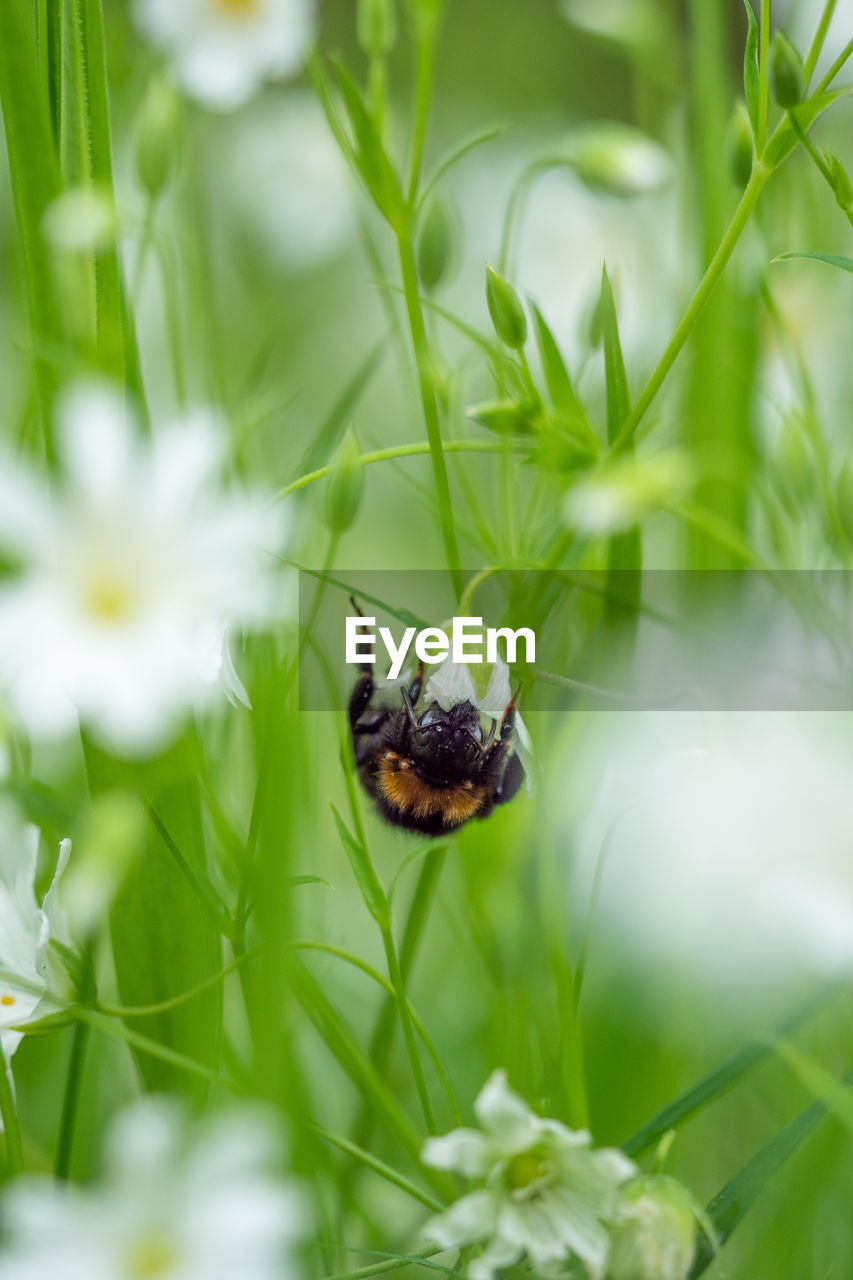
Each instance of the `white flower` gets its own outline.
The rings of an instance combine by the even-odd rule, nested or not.
[[[685,455],[674,449],[646,459],[622,458],[582,475],[568,493],[564,507],[567,522],[579,532],[592,536],[603,536],[628,530],[655,511],[673,505],[687,496],[691,483],[691,467]]]
[[[9,1241],[0,1261],[0,1280],[178,1280],[285,1280],[298,1272],[291,1251],[301,1231],[302,1206],[297,1193],[274,1172],[277,1156],[270,1116],[250,1109],[210,1123],[193,1140],[181,1105],[168,1098],[148,1097],[130,1106],[113,1125],[108,1142],[108,1161],[104,1182],[96,1189],[76,1189],[41,1180],[22,1179],[8,1188],[2,1210]]]
[[[693,990],[722,988],[728,996],[715,1002],[730,1018],[743,1008],[748,1016],[776,989],[783,998],[789,984],[809,975],[832,977],[853,973],[853,813],[849,802],[853,754],[849,739],[850,721],[841,714],[714,712],[679,711],[596,717],[604,741],[573,746],[572,757],[584,813],[578,833],[577,868],[588,885],[602,856],[593,945],[617,946],[632,969],[641,964],[673,982],[686,977]],[[586,910],[590,895],[576,882],[570,892],[581,913]]]
[[[611,1245],[607,1271],[608,1280],[687,1280],[696,1254],[696,1211],[693,1200],[685,1187],[674,1179],[663,1174],[637,1177],[621,1189],[620,1207],[611,1237]]]
[[[162,49],[171,62],[176,82],[190,96],[213,108],[227,111],[249,99],[265,80],[291,75],[301,68],[314,32],[314,0],[135,0],[134,12],[139,29],[154,44]]]
[[[539,1118],[508,1086],[504,1071],[494,1072],[474,1104],[481,1129],[460,1129],[426,1142],[422,1155],[424,1163],[436,1168],[454,1171],[483,1184],[426,1224],[425,1237],[443,1249],[477,1244],[483,1247],[468,1269],[472,1280],[490,1280],[497,1270],[526,1259],[536,1268],[552,1269],[577,1256],[594,1275],[602,1273],[608,1253],[608,1228],[618,1208],[618,1187],[635,1173],[634,1164],[617,1149],[590,1150],[590,1135],[585,1131],[573,1131],[554,1120]]]
[[[317,98],[304,90],[267,98],[236,118],[225,139],[227,164],[217,149],[214,179],[218,179],[223,197],[261,238],[264,246],[287,271],[300,272],[314,270],[342,251],[353,238],[356,223],[352,179]]]
[[[37,902],[35,890],[39,835],[34,827],[24,825],[8,802],[0,805],[0,1043],[7,1068],[24,1035],[16,1028],[56,1010],[44,999],[51,973],[48,950],[51,937],[67,943],[63,919],[57,903],[57,886],[70,854],[70,840],[61,842],[55,875],[42,903]]]
[[[430,670],[425,689],[425,703],[436,702],[446,711],[460,702],[468,701],[484,715],[500,722],[512,698],[508,665],[499,657],[495,664],[481,663],[473,665],[466,663],[456,663],[450,655]]]
[[[273,615],[277,583],[269,553],[281,549],[282,515],[262,496],[220,491],[215,478],[223,459],[224,437],[208,415],[197,414],[144,443],[118,391],[93,383],[70,391],[59,409],[59,447],[65,479],[53,498],[33,476],[10,462],[0,463],[0,548],[21,562],[22,571],[0,587],[0,693],[35,737],[56,737],[76,727],[78,717],[115,751],[149,751],[161,746],[187,708],[203,706],[214,697],[230,666],[223,653],[229,633],[238,627],[264,624]]]
[[[110,247],[114,241],[117,227],[115,210],[108,195],[103,191],[82,187],[78,187],[65,192],[51,202],[44,213],[42,227],[45,238],[56,249],[68,252],[97,251]]]

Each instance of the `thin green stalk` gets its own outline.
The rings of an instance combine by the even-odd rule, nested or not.
[[[402,1268],[420,1260],[428,1259],[443,1251],[438,1247],[429,1247],[413,1255],[387,1258],[383,1262],[369,1265],[349,1272],[335,1274],[323,1278],[323,1280],[364,1280],[368,1277]],[[440,1269],[450,1271],[449,1267]]]
[[[819,24],[804,64],[804,73],[807,85],[813,73],[823,48],[830,24],[837,6],[837,0],[826,0]]]
[[[759,96],[756,146],[758,157],[762,156],[766,145],[769,104],[769,61],[770,39],[770,0],[761,0],[759,66]]]
[[[119,1021],[84,1005],[73,1006],[69,1012],[74,1018],[87,1024],[111,1038],[123,1041],[132,1048],[208,1082],[228,1089],[236,1093],[240,1092],[238,1085],[203,1063],[146,1036],[131,1030]]]
[[[362,454],[359,461],[362,466],[403,458],[427,455],[431,453],[431,445],[421,442],[390,447]],[[443,453],[475,452],[490,453],[502,453],[505,447],[504,443],[497,441],[460,440],[446,442],[442,445]],[[298,478],[282,488],[276,495],[277,500],[283,499],[315,482],[325,478],[332,472],[333,464],[328,464]],[[520,450],[529,450],[529,444],[519,441],[516,447]]]
[[[430,1134],[435,1134],[437,1129],[433,1107],[424,1073],[404,981],[394,940],[390,921],[385,921],[381,927],[382,939],[390,978],[394,992],[401,1027],[427,1129]]]
[[[613,442],[612,452],[617,455],[627,447],[666,379],[687,341],[698,317],[726,266],[772,172],[758,161],[726,232],[666,349]]]
[[[48,457],[52,457],[50,411],[57,380],[54,364],[45,353],[53,349],[63,350],[63,336],[49,253],[41,228],[45,209],[62,190],[50,116],[38,70],[30,6],[23,0],[4,0],[0,5],[0,98],[7,143],[13,197],[22,256],[33,347],[33,368]]]
[[[801,127],[794,108],[788,114],[791,124],[802,146],[831,190],[835,195],[835,186],[831,170],[822,153],[814,144]],[[843,213],[849,223],[853,226],[853,213],[850,209],[842,208]]]
[[[420,25],[417,37],[417,66],[415,90],[415,105],[413,139],[408,184],[408,201],[410,209],[414,209],[417,199],[423,160],[432,91],[436,21]]]
[[[2,1116],[6,1144],[7,1164],[10,1175],[14,1175],[22,1171],[24,1164],[20,1125],[8,1073],[8,1065],[0,1045],[0,1116]]]
[[[445,1206],[442,1202],[382,1161],[356,1144],[338,1135],[333,1134],[319,1125],[312,1123],[311,1127],[320,1137],[397,1187],[435,1212],[441,1212]]]
[[[417,268],[412,237],[407,231],[398,234],[398,248],[407,314],[416,363],[422,406],[434,476],[439,518],[446,559],[457,598],[463,589],[463,582],[439,418],[438,403],[433,379],[434,375],[420,295]]]
[[[62,101],[62,42],[63,20],[63,0],[45,0],[44,17],[44,44],[46,77],[51,120],[55,143],[58,149],[60,136]]]
[[[71,1050],[69,1059],[60,1125],[54,1165],[54,1174],[57,1179],[65,1181],[69,1178],[73,1144],[75,1123],[82,1087],[86,1053],[90,1032],[89,1026],[84,1022],[78,1021],[74,1029]]]
[[[853,53],[853,38],[851,38],[829,69],[817,87],[813,96],[818,96],[830,87],[832,82],[842,69]]]

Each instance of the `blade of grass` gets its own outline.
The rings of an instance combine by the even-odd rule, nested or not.
[[[707,1213],[716,1233],[718,1244],[722,1245],[728,1240],[768,1183],[802,1144],[827,1114],[827,1105],[816,1101],[764,1145],[758,1152],[721,1190],[708,1204]],[[714,1259],[715,1253],[709,1241],[702,1239],[695,1262],[690,1274],[690,1280],[698,1280]],[[848,1086],[853,1084],[853,1072],[844,1079]]]
[[[753,1041],[668,1104],[622,1144],[622,1149],[634,1159],[655,1146],[668,1131],[679,1128],[729,1091],[755,1067],[767,1060],[771,1053],[770,1044],[766,1038]],[[834,985],[820,991],[782,1020],[775,1029],[778,1036],[785,1038],[811,1016],[837,990]]]
[[[33,366],[48,458],[52,456],[50,413],[56,386],[56,369],[43,353],[45,349],[63,349],[63,334],[48,250],[40,229],[46,208],[61,192],[61,180],[50,116],[38,71],[30,7],[24,0],[4,0],[0,7],[0,97],[8,150],[12,191],[23,261],[28,308],[33,341]]]
[[[435,1212],[441,1212],[444,1207],[443,1202],[439,1200],[388,1165],[346,1138],[333,1134],[318,1124],[311,1124],[314,1131],[323,1139],[377,1174]]]

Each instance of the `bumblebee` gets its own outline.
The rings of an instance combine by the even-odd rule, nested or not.
[[[436,701],[419,710],[424,684],[423,668],[419,669],[411,685],[394,689],[394,698],[389,702],[385,691],[378,691],[371,673],[364,669],[353,687],[349,703],[349,721],[356,764],[362,784],[374,800],[381,815],[393,825],[435,837],[455,831],[471,818],[486,818],[496,806],[511,800],[526,777],[520,760],[513,750],[516,713],[513,699],[506,708],[499,727],[495,719],[485,734],[478,709],[469,701],[461,701],[445,711]]]

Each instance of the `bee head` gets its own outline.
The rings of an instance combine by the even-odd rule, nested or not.
[[[481,758],[483,751],[483,731],[479,714],[470,701],[463,701],[445,710],[437,703],[432,703],[419,719],[417,728],[412,731],[410,753],[415,764],[427,777],[434,776],[435,781],[443,781],[457,771],[465,771]]]

